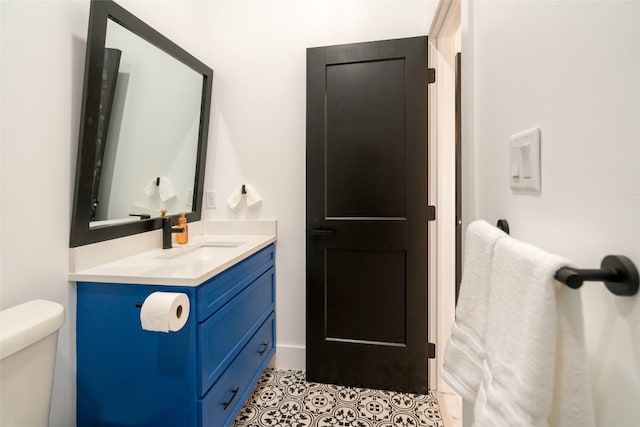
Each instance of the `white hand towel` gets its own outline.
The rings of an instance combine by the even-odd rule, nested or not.
[[[245,185],[247,206],[251,207],[256,204],[261,202],[262,200],[260,196],[255,189],[255,188],[250,185]]]
[[[144,191],[147,197],[151,197],[158,189],[158,178],[154,178],[144,187]]]
[[[505,233],[482,220],[478,220],[469,225],[466,232],[463,275],[452,333],[445,350],[443,367],[441,372],[443,379],[463,397],[469,401],[474,401],[482,376],[482,367],[485,356],[485,346],[484,341],[488,311],[491,265],[495,243],[501,238],[508,237]]]
[[[174,187],[169,179],[165,177],[161,177],[158,188],[160,199],[164,202],[176,196],[177,194]]]
[[[242,198],[242,192],[241,188],[238,188],[238,189],[231,193],[231,194],[227,199],[227,205],[228,205],[230,209],[235,210]]]
[[[578,292],[565,287],[554,280],[556,269],[568,264],[567,260],[511,238],[496,241],[491,274],[491,290],[489,298],[489,313],[485,338],[486,358],[483,365],[483,378],[474,407],[474,426],[579,426],[594,426],[594,421],[585,360],[585,352],[581,326],[581,306]],[[557,398],[559,407],[552,409],[552,404]],[[576,406],[564,408],[567,404]]]

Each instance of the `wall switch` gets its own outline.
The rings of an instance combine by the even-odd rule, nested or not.
[[[522,169],[521,174],[522,178],[531,178],[531,168],[530,145],[523,143],[520,148],[520,152],[522,164]]]
[[[536,128],[515,134],[510,137],[510,185],[513,190],[530,190],[539,192],[541,188],[540,139],[541,132],[539,128]]]
[[[216,192],[214,191],[207,191],[205,192],[206,198],[206,207],[209,209],[215,209],[216,207]]]
[[[520,147],[513,147],[512,145],[511,150],[510,162],[511,168],[511,178],[520,178],[520,172],[522,165],[521,166],[522,161],[521,156]]]

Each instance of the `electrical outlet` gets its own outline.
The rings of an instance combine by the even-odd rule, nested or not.
[[[216,207],[216,192],[214,191],[206,191],[205,196],[206,194],[206,207],[209,209],[215,209]]]

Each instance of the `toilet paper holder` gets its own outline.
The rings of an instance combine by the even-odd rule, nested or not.
[[[141,308],[143,304],[143,302],[139,301],[135,303],[135,307],[137,308]],[[179,306],[177,309],[177,314],[179,317],[182,313],[182,306]]]

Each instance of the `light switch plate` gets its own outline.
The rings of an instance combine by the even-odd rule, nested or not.
[[[540,128],[536,128],[515,134],[510,137],[510,185],[512,189],[518,190],[541,191],[541,180],[540,147],[541,133]]]

